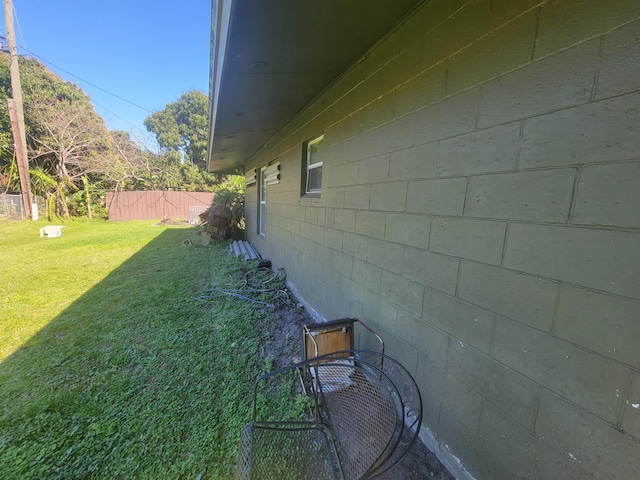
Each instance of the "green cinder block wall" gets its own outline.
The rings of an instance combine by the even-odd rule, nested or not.
[[[386,339],[389,353],[399,358],[417,378],[423,393],[425,437],[454,471],[480,479],[640,479],[640,2],[628,0],[543,1],[539,0],[431,0],[393,30],[275,136],[248,163],[247,170],[281,162],[281,183],[266,187],[266,236],[257,235],[257,187],[248,187],[246,209],[248,239],[286,275],[307,304],[326,320],[355,315],[373,326]],[[325,136],[321,198],[300,197],[302,143],[320,134]]]

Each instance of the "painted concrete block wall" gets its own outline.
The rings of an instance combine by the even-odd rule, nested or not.
[[[267,187],[266,236],[257,236],[257,188],[248,188],[246,212],[250,241],[278,267],[283,267],[305,301],[326,319],[357,315],[384,335],[390,353],[400,359],[419,380],[425,401],[425,423],[444,455],[456,456],[475,478],[579,479],[640,478],[640,3],[634,0],[582,0],[578,2],[527,0],[431,0],[386,37],[291,122],[248,163],[250,169],[281,161],[281,183]],[[300,198],[302,142],[324,133],[326,144],[321,198]]]

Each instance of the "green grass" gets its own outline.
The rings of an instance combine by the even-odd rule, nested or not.
[[[239,281],[245,264],[227,255],[225,246],[200,247],[195,228],[158,227],[149,222],[68,222],[62,238],[40,238],[38,231],[44,222],[0,222],[0,478],[232,478],[241,427],[250,419],[253,378],[266,367],[259,353],[266,338],[260,327],[270,320],[263,306],[223,295],[205,301],[200,298],[205,291]],[[192,239],[193,246],[182,245],[184,239]]]

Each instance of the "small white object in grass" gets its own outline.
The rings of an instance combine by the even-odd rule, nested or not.
[[[40,229],[40,237],[45,237],[51,238],[58,237],[62,236],[62,229],[66,227],[62,226],[50,225],[51,226],[46,226]]]

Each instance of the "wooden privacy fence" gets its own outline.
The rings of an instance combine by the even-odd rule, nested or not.
[[[107,199],[108,217],[109,221],[148,220],[159,219],[186,220],[197,223],[199,214],[211,205],[215,193],[207,192],[157,191],[125,191],[123,192],[107,192]]]

